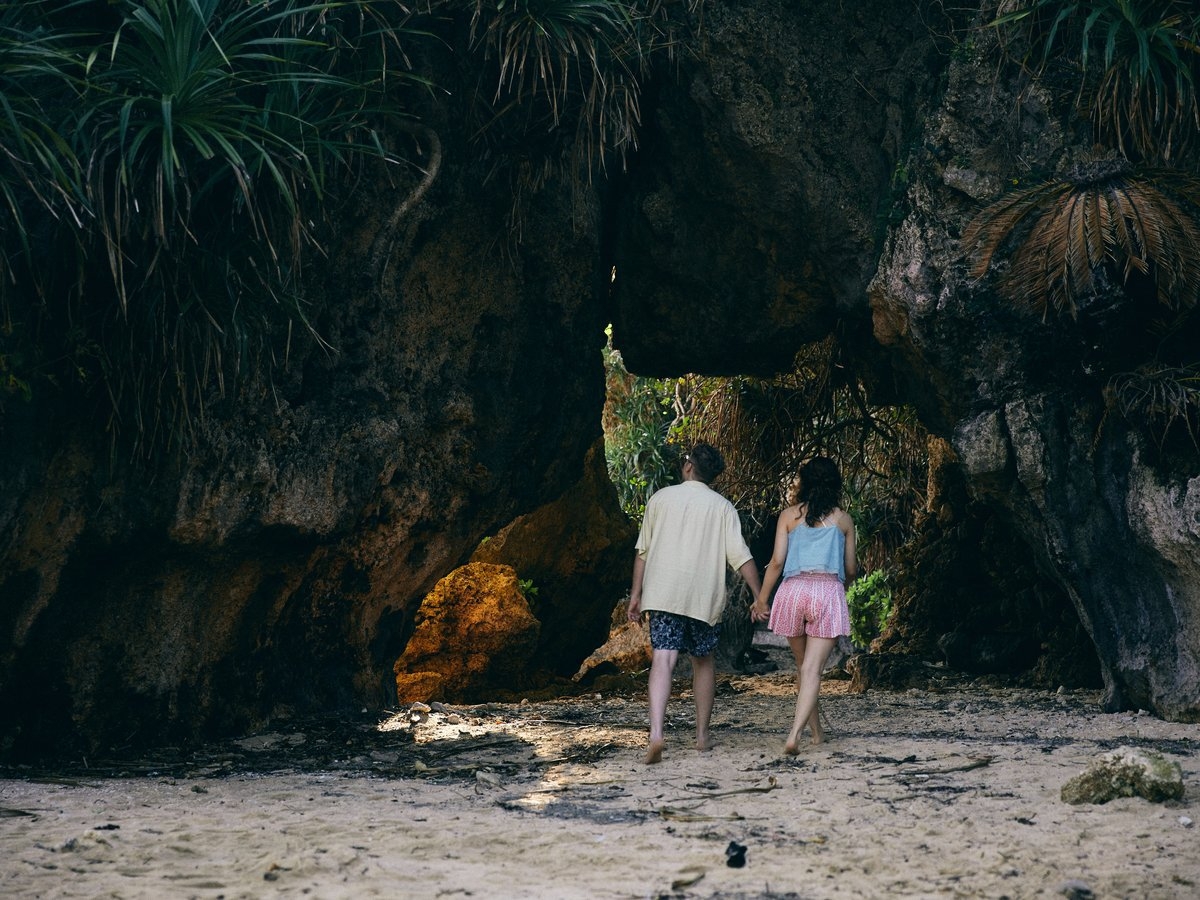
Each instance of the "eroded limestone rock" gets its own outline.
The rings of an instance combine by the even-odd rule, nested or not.
[[[1069,780],[1061,789],[1061,799],[1068,804],[1102,804],[1121,797],[1142,797],[1153,802],[1182,799],[1185,794],[1181,766],[1153,750],[1123,746],[1094,760],[1085,771]]]
[[[417,613],[416,628],[403,654],[394,665],[398,703],[436,699],[454,702],[476,699],[481,692],[518,683],[537,644],[539,624],[520,590],[516,573],[511,567],[472,562],[446,575],[423,601]]]
[[[572,679],[580,683],[594,673],[612,669],[626,673],[643,671],[649,668],[652,657],[648,625],[641,621],[634,623],[626,622],[615,627],[607,641],[586,658]]]

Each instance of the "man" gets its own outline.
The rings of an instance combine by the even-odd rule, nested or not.
[[[700,442],[683,458],[682,483],[659,490],[649,499],[636,547],[628,619],[636,622],[644,611],[648,614],[653,655],[649,681],[650,734],[645,763],[659,763],[665,746],[664,721],[675,667],[680,651],[690,654],[696,712],[696,748],[701,751],[710,750],[709,723],[715,696],[715,667],[713,659],[726,600],[725,565],[731,567],[745,579],[755,597],[760,591],[759,574],[744,539],[734,505],[708,486],[725,468],[723,457],[714,447]]]

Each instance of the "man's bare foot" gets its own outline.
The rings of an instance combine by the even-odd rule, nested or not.
[[[716,743],[709,737],[706,737],[702,739],[697,738],[696,749],[701,752],[707,752],[712,750]]]
[[[662,754],[665,747],[665,742],[661,740],[651,741],[647,749],[644,759],[644,763],[648,765],[659,763],[662,758]]]
[[[811,743],[815,746],[823,743],[825,739],[825,730],[818,725],[817,727],[811,729],[812,735]]]
[[[798,738],[790,735],[784,746],[784,753],[791,756],[795,756],[799,753]]]

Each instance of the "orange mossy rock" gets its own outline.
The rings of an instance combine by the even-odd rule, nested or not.
[[[535,607],[543,629],[537,654],[539,666],[564,676],[575,671],[582,660],[607,638],[610,612],[623,593],[628,592],[637,530],[620,507],[606,467],[602,437],[593,444],[582,467],[578,481],[554,501],[520,517],[478,547],[470,561],[510,565],[538,588]]]
[[[490,688],[511,686],[519,681],[537,645],[540,626],[518,586],[516,571],[509,566],[473,562],[450,573],[424,598],[416,616],[416,629],[394,667],[398,703],[439,699],[454,702],[471,701]]]
[[[608,640],[583,661],[573,680],[580,683],[590,676],[611,673],[613,669],[623,673],[643,671],[649,667],[652,659],[652,651],[648,626],[643,619],[636,622],[628,622],[626,616],[629,601],[624,601],[614,609],[610,634]]]

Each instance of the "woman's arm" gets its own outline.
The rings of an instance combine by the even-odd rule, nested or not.
[[[856,545],[856,530],[853,520],[849,514],[842,510],[839,515],[838,524],[845,536],[844,563],[846,578],[845,584],[847,587],[854,581],[857,576]]]
[[[787,540],[788,536],[787,523],[790,515],[794,515],[796,507],[789,507],[779,515],[772,557],[765,570],[761,588],[750,611],[752,622],[769,619],[768,601],[778,581],[787,556]]]

